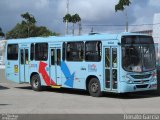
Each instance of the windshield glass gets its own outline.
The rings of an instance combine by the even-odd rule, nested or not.
[[[154,43],[152,37],[142,36],[124,36],[126,37],[122,37],[122,65],[124,69],[124,70],[128,71],[139,72],[149,71],[155,69],[156,61],[155,56],[155,52]]]

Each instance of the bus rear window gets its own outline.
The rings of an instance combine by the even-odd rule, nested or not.
[[[18,44],[9,44],[7,48],[7,60],[18,60]]]

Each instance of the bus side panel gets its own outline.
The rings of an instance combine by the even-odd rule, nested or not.
[[[26,73],[24,74],[26,74],[25,78],[26,76],[25,81],[25,82],[29,83],[30,81],[29,70],[30,72],[30,66],[28,64],[26,67]]]
[[[103,56],[102,59],[101,57],[102,61],[100,62],[87,62],[87,69],[86,73],[87,73],[86,77],[92,76],[97,78],[99,80],[101,88],[101,91],[104,91],[104,81],[103,77],[104,79],[103,68],[103,61],[102,63],[103,60]],[[89,80],[91,80],[90,78]],[[87,78],[86,79],[87,81]]]
[[[18,55],[19,57],[18,48],[18,44],[8,44],[6,45],[5,60],[6,60],[5,63],[5,73],[6,79],[14,82],[20,83],[19,78],[19,60]],[[8,59],[12,59],[13,60],[8,60]],[[13,53],[15,54],[12,54]]]
[[[44,86],[50,86],[51,85],[51,81],[52,79],[50,75],[48,74],[50,74],[49,71],[50,73],[49,69],[50,71],[49,65],[49,61],[43,61],[45,62],[40,61],[39,63],[38,61],[38,72],[40,76],[41,80],[41,85]],[[42,63],[46,65],[47,66],[42,66]]]
[[[64,87],[71,88],[86,89],[86,80],[88,76],[93,76],[97,77],[100,82],[102,91],[103,89],[103,76],[102,71],[103,71],[102,67],[100,67],[102,63],[100,62],[66,62],[64,66],[62,63],[61,67],[62,71],[62,86]],[[62,68],[65,66],[67,68]]]
[[[35,61],[31,61],[29,67],[29,78],[31,78],[31,75],[34,73],[38,74],[40,76],[41,84],[42,86],[46,86],[47,85],[45,81],[43,76],[46,76],[46,75],[43,74],[46,73],[47,73],[47,76],[49,75],[49,67],[48,66],[44,67],[44,68],[40,66],[40,62],[41,63],[43,62]],[[42,63],[44,63],[44,64],[48,65],[46,61]],[[45,72],[41,72],[41,70],[43,71]]]
[[[19,66],[18,61],[7,61],[6,59],[6,64],[5,65],[6,67],[5,72],[7,81],[8,80],[15,82],[20,83],[19,78]]]
[[[87,67],[83,65],[83,62],[62,62],[61,65],[62,77],[61,75],[62,81],[62,86],[65,87],[70,88],[74,88],[85,89],[85,75],[86,77],[85,71],[81,70],[83,66],[84,68]]]
[[[33,61],[30,61],[29,68],[29,83],[30,81],[31,76],[32,78],[32,74],[36,73],[39,74],[38,71],[38,66],[37,62]]]

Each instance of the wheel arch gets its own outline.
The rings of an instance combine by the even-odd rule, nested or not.
[[[97,76],[93,75],[89,75],[86,79],[86,85],[85,83],[86,87],[85,85],[87,92],[88,90],[88,85],[90,81],[92,78],[96,78],[98,81],[99,79]],[[100,81],[99,80],[99,82],[100,82]]]
[[[30,76],[30,83],[31,85],[31,80],[32,76],[37,74],[40,75],[36,72],[32,72]]]

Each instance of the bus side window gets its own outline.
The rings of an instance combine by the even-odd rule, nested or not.
[[[85,60],[88,61],[93,62],[97,62],[101,61],[101,52],[102,46],[100,41],[89,41],[91,42],[86,42],[85,45]]]
[[[7,49],[7,60],[18,60],[18,44],[8,44]]]
[[[34,59],[35,55],[34,57],[35,53],[34,55],[35,49],[34,43],[32,43],[31,45],[31,49],[30,52],[31,50],[30,55],[30,60],[34,60],[35,58]]]
[[[23,66],[24,62],[24,53],[23,49],[20,50],[21,59],[21,63]]]
[[[28,49],[25,49],[25,64],[29,64],[29,59],[28,56],[29,58]]]
[[[55,49],[51,49],[51,65],[55,65]]]
[[[63,45],[63,49],[62,53],[63,51],[62,60],[65,61],[66,53],[66,43],[64,41]]]
[[[67,45],[66,52],[67,50],[66,54],[67,52],[66,56],[66,59],[69,61],[83,61],[84,57],[84,42],[68,42]]]
[[[48,43],[36,43],[35,46],[35,60],[40,61],[47,61],[48,57]]]
[[[57,65],[60,65],[61,61],[61,50],[59,49],[57,49]]]

